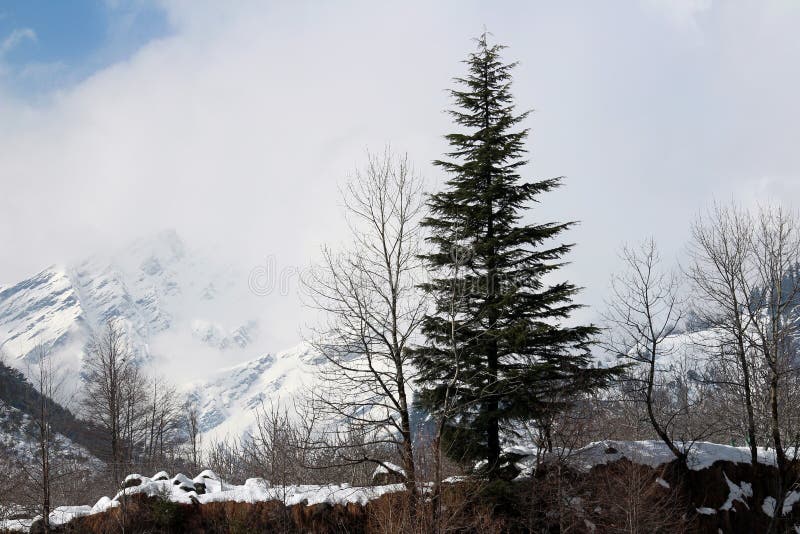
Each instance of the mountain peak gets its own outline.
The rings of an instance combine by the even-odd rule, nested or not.
[[[27,358],[40,343],[52,351],[60,365],[65,363],[77,384],[83,351],[90,336],[112,318],[121,320],[132,344],[132,350],[138,359],[181,359],[200,350],[225,351],[222,360],[241,359],[237,352],[249,347],[257,335],[257,317],[249,315],[242,305],[246,290],[246,277],[237,277],[233,269],[217,264],[211,259],[191,252],[175,230],[165,230],[136,240],[109,253],[98,253],[73,266],[54,265],[20,282],[4,287],[0,294],[0,347],[25,371]],[[196,324],[215,325],[198,334]],[[162,333],[169,338],[162,341]]]
[[[113,260],[122,267],[128,270],[141,270],[150,275],[158,273],[167,266],[182,261],[188,257],[187,246],[175,230],[167,229],[135,240],[113,255]]]

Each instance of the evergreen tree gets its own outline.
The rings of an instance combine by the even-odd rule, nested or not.
[[[450,456],[460,460],[487,459],[489,474],[496,474],[501,452],[500,436],[514,430],[515,423],[540,418],[564,407],[565,392],[575,393],[602,387],[615,371],[591,368],[589,350],[595,326],[566,326],[562,324],[579,305],[572,302],[579,288],[568,282],[547,285],[542,279],[564,265],[562,258],[573,245],[551,243],[554,239],[575,223],[523,224],[522,220],[530,203],[560,184],[559,178],[524,183],[518,173],[525,164],[527,128],[518,127],[529,112],[516,114],[511,91],[511,72],[516,63],[504,64],[499,55],[504,46],[489,44],[485,33],[478,40],[477,50],[467,58],[468,75],[456,79],[458,88],[450,91],[458,108],[449,112],[463,131],[445,136],[452,149],[444,160],[433,162],[449,174],[445,189],[429,198],[429,215],[422,224],[429,230],[432,252],[424,256],[433,273],[430,281],[422,286],[435,302],[435,310],[423,320],[422,332],[428,341],[413,356],[420,371],[418,403],[429,412],[442,414],[446,404],[452,415],[443,426],[444,447]]]

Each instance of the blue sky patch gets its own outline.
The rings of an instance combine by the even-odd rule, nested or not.
[[[163,11],[151,1],[135,0],[129,2],[105,0],[80,0],[58,1],[34,0],[0,0],[0,84],[18,94],[37,94],[70,85],[113,63],[127,58],[149,41],[169,34],[169,24]]]

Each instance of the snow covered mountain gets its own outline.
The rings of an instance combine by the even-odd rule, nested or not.
[[[258,406],[290,403],[295,395],[314,380],[314,369],[324,360],[306,343],[282,352],[266,353],[259,335],[266,323],[258,318],[261,302],[247,287],[247,273],[220,264],[186,246],[175,232],[169,231],[136,241],[111,254],[97,255],[74,264],[52,266],[23,281],[0,288],[0,348],[7,364],[25,373],[32,367],[39,344],[51,352],[61,375],[66,379],[66,396],[80,388],[80,373],[88,339],[111,319],[120,320],[135,358],[148,367],[148,371],[163,375],[200,407],[204,441],[240,437],[254,426]]]
[[[316,369],[327,361],[309,343],[303,343],[295,347],[275,354],[266,354],[255,359],[230,368],[221,370],[209,379],[190,384],[186,389],[187,398],[198,406],[200,413],[200,426],[205,444],[239,438],[253,428],[262,409],[274,406],[291,406],[292,402],[308,388],[314,385]]]
[[[38,453],[36,436],[38,431],[33,415],[40,408],[41,396],[19,371],[0,362],[0,463],[12,459],[26,463],[30,463]],[[49,404],[48,411],[51,427],[55,435],[53,450],[58,450],[61,458],[72,458],[85,469],[94,469],[102,464],[91,453],[91,432],[68,411],[58,404]]]
[[[36,441],[34,437],[36,429],[30,416],[22,411],[9,405],[4,401],[0,400],[0,454],[4,458],[13,458],[24,463],[32,463],[37,457]],[[55,432],[53,450],[57,450],[64,457],[74,459],[86,469],[99,469],[104,464],[92,455],[88,449],[59,432]]]
[[[172,369],[191,368],[198,353],[210,353],[221,367],[227,361],[241,361],[251,356],[252,346],[258,340],[259,322],[245,302],[249,295],[246,276],[227,266],[220,266],[198,252],[188,249],[174,231],[166,231],[146,239],[141,239],[108,255],[98,255],[71,265],[52,266],[21,282],[0,288],[0,347],[9,364],[25,372],[32,362],[36,348],[40,345],[50,350],[60,369],[71,382],[70,387],[77,387],[86,344],[91,335],[113,318],[122,320],[135,358],[141,361],[170,361]]]

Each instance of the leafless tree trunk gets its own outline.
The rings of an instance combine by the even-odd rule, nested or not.
[[[790,411],[795,408],[781,406],[782,393],[788,377],[797,374],[800,363],[796,349],[799,333],[798,299],[800,295],[800,277],[797,270],[800,265],[800,229],[795,215],[780,208],[761,208],[755,222],[751,250],[752,269],[741,277],[748,298],[745,308],[750,322],[749,343],[758,350],[767,370],[769,433],[775,450],[778,475],[777,509],[781,509],[788,489],[792,482],[788,479],[790,468],[783,436],[784,409]],[[777,528],[774,521],[771,529]]]
[[[199,461],[201,441],[199,418],[200,413],[199,408],[196,402],[190,402],[187,407],[187,426],[189,437],[189,443],[193,469],[197,470],[199,465]]]
[[[758,462],[756,423],[753,396],[753,372],[749,354],[748,332],[753,319],[743,310],[749,299],[748,284],[742,282],[750,277],[750,259],[753,242],[753,222],[748,213],[735,207],[716,207],[706,217],[698,219],[692,226],[691,266],[687,271],[695,289],[694,310],[710,328],[709,335],[699,341],[716,356],[721,357],[721,365],[713,366],[712,370],[716,370],[715,376],[705,378],[708,382],[717,383],[721,387],[732,386],[741,391],[745,410],[747,439],[753,466]],[[729,372],[727,355],[732,353],[735,373]]]
[[[612,278],[612,294],[605,317],[609,327],[605,344],[606,349],[619,358],[634,363],[627,378],[636,385],[636,392],[645,406],[650,423],[657,434],[679,461],[685,464],[687,452],[684,447],[679,448],[671,437],[671,424],[677,414],[670,414],[663,419],[656,407],[657,367],[659,360],[671,354],[672,348],[665,340],[676,331],[682,317],[678,292],[678,280],[675,274],[662,271],[661,262],[655,242],[651,239],[646,241],[637,249],[623,248],[622,257],[627,271]]]
[[[163,379],[153,378],[151,382],[152,386],[150,394],[145,398],[137,398],[132,396],[132,403],[134,407],[139,403],[147,403],[144,426],[146,430],[143,440],[143,449],[147,466],[152,470],[157,469],[159,464],[163,464],[172,458],[168,457],[175,454],[175,448],[178,444],[178,432],[183,421],[179,399],[175,389]],[[136,419],[136,411],[134,410],[131,415]],[[188,416],[192,413],[190,408]],[[191,428],[187,429],[191,432]]]
[[[57,433],[54,426],[58,407],[56,403],[60,400],[63,378],[54,366],[50,353],[46,347],[39,345],[34,352],[35,361],[28,373],[34,387],[38,392],[35,398],[34,408],[29,414],[32,425],[33,439],[30,448],[30,456],[36,460],[31,463],[23,462],[21,469],[25,479],[24,487],[27,499],[35,503],[36,512],[43,518],[41,527],[44,532],[50,532],[51,528],[49,515],[54,505],[54,499],[58,486],[64,478],[73,474],[76,470],[75,464],[66,457],[63,440]]]
[[[423,301],[416,287],[421,269],[418,222],[423,204],[420,181],[413,172],[406,156],[395,158],[388,149],[382,156],[369,155],[367,168],[348,182],[343,193],[347,217],[353,242],[350,248],[338,254],[324,247],[322,263],[304,280],[310,306],[326,314],[325,325],[313,331],[311,342],[328,360],[322,383],[329,386],[319,398],[330,416],[350,422],[349,427],[363,433],[363,439],[397,445],[403,460],[403,474],[412,500],[416,499],[417,491],[411,425],[409,412],[411,375],[409,346],[423,316]],[[353,461],[380,462],[378,458],[352,457]]]
[[[36,458],[37,463],[35,473],[31,473],[26,467],[30,479],[34,479],[38,490],[39,503],[39,512],[42,517],[42,528],[45,533],[50,533],[50,522],[52,483],[52,470],[53,452],[55,437],[52,425],[52,405],[57,386],[51,358],[46,348],[40,345],[36,351],[36,370],[34,374],[34,385],[40,394],[32,418],[35,430]]]
[[[128,466],[132,457],[131,447],[135,446],[136,434],[140,430],[144,417],[142,403],[145,386],[143,379],[133,360],[127,341],[119,323],[113,320],[108,322],[105,328],[90,341],[84,366],[86,374],[85,385],[85,394],[82,403],[85,417],[97,424],[107,437],[110,449],[108,460],[114,485],[119,486],[123,468]]]

